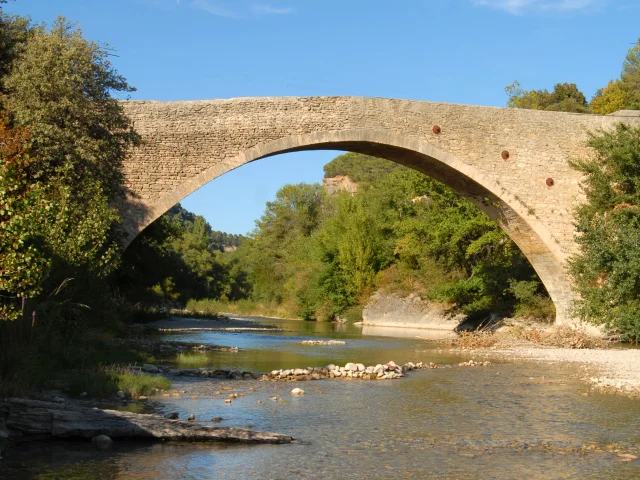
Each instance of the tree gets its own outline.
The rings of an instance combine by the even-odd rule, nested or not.
[[[137,137],[119,102],[111,95],[115,92],[130,92],[134,90],[111,65],[106,47],[84,39],[80,27],[59,16],[49,32],[43,27],[33,28],[9,73],[2,81],[7,91],[6,101],[14,123],[30,128],[30,154],[39,160],[34,166],[39,177],[45,179],[57,177],[70,187],[80,186],[79,192],[86,181],[100,183],[110,201],[123,193],[122,164],[128,148],[135,143]]]
[[[41,290],[41,285],[51,266],[51,260],[42,254],[42,242],[38,235],[38,226],[42,218],[42,213],[51,207],[51,202],[45,199],[46,188],[41,183],[32,181],[29,177],[28,172],[32,159],[25,153],[28,134],[25,128],[9,129],[0,117],[0,319],[14,319],[19,318],[22,299],[35,297]]]
[[[581,253],[573,257],[570,263],[570,270],[581,298],[576,305],[576,313],[580,318],[618,330],[624,339],[637,341],[640,336],[640,240],[640,127],[632,127],[619,123],[613,131],[601,131],[592,134],[588,143],[595,151],[594,157],[575,161],[572,165],[585,175],[584,187],[586,202],[577,209],[577,229],[580,234],[577,238]]]
[[[5,76],[9,72],[10,66],[19,54],[23,47],[28,37],[30,29],[30,22],[28,18],[10,15],[5,14],[0,7],[0,78]],[[0,1],[1,4],[7,1]],[[0,91],[3,91],[1,84]]]
[[[623,109],[636,110],[640,109],[640,38],[637,44],[629,50],[623,63],[622,72],[619,80],[611,80],[607,86],[597,91],[591,102],[593,112],[601,114],[609,114]]]
[[[40,209],[25,200],[14,204],[13,217],[26,220],[5,231],[5,243],[14,244],[27,235],[31,245],[39,245],[31,254],[32,265],[50,265],[50,269],[43,269],[39,278],[40,285],[24,294],[31,296],[44,289],[50,292],[67,278],[75,278],[76,282],[66,292],[81,297],[86,304],[89,298],[99,301],[109,296],[99,292],[99,284],[106,281],[117,265],[120,251],[118,211],[114,203],[123,193],[121,166],[127,150],[137,138],[119,103],[111,96],[114,91],[131,91],[125,80],[109,64],[107,51],[84,39],[80,29],[60,17],[49,32],[41,26],[31,28],[20,46],[12,50],[15,54],[8,73],[0,81],[6,93],[1,99],[12,129],[27,129],[25,152],[14,177],[9,176],[8,191],[15,191],[18,178],[30,200],[37,192]],[[10,295],[20,295],[20,290],[10,291]]]
[[[553,111],[559,111],[581,113],[587,113],[589,110],[586,98],[583,93],[579,91],[575,83],[559,83],[555,85],[553,91],[543,90],[533,90],[529,91],[522,89],[520,83],[516,80],[505,88],[508,98],[507,105],[512,108],[520,108]]]
[[[622,83],[619,79],[615,81],[611,80],[607,86],[597,91],[591,102],[591,112],[599,114],[606,115],[626,108],[628,103],[626,90]]]

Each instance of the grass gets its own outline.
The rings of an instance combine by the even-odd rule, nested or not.
[[[199,353],[192,354],[186,353],[178,353],[177,358],[177,362],[179,366],[184,367],[191,367],[195,368],[205,366],[210,363],[210,359],[205,354]]]
[[[154,356],[127,345],[119,345],[114,342],[114,337],[121,334],[120,330],[90,327],[85,324],[69,322],[65,324],[58,319],[49,319],[41,317],[34,323],[30,320],[0,321],[0,398],[7,396],[21,396],[60,384],[64,385],[69,373],[80,370],[89,376],[85,379],[87,386],[77,393],[106,390],[104,385],[108,385],[111,393],[118,390],[116,381],[100,370],[110,365],[118,365],[151,363],[155,361]],[[127,382],[123,378],[117,382]],[[76,379],[75,384],[81,383]]]
[[[80,370],[69,372],[61,378],[64,390],[71,394],[79,395],[81,393],[86,392],[88,396],[101,398],[114,396],[117,391],[122,391],[132,397],[152,395],[157,390],[168,390],[172,384],[164,377],[129,371],[123,367],[109,366],[88,370]]]

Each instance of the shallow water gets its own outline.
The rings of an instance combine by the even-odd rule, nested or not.
[[[600,478],[640,479],[639,461],[623,462],[613,450],[640,455],[640,402],[625,397],[588,392],[588,387],[574,378],[576,370],[543,364],[502,364],[474,369],[457,367],[409,372],[404,379],[386,381],[344,380],[338,379],[296,383],[215,380],[179,377],[172,390],[187,391],[179,397],[156,397],[146,409],[163,413],[177,410],[182,417],[194,412],[198,421],[208,422],[214,415],[223,417],[222,426],[243,426],[289,434],[297,438],[293,445],[263,446],[115,442],[113,450],[101,453],[85,443],[51,443],[8,452],[13,478],[107,479],[316,478],[424,478],[466,479],[517,478]],[[302,322],[277,322],[286,332],[228,334],[211,332],[195,332],[163,335],[167,339],[240,347],[240,352],[206,352],[202,362],[251,371],[345,363],[351,361],[372,364],[384,362],[431,361],[441,364],[456,364],[471,357],[451,353],[406,331],[407,338],[366,336],[356,327],[335,326]],[[311,346],[298,343],[307,338],[342,338],[348,344],[340,346]],[[222,402],[230,391],[247,394],[229,405]],[[303,397],[293,397],[288,393],[295,385],[307,391]],[[591,445],[606,451],[587,449]],[[268,400],[277,395],[282,401]]]

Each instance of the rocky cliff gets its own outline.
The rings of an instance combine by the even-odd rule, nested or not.
[[[358,189],[358,185],[354,182],[350,180],[348,176],[340,175],[335,177],[323,178],[323,186],[328,194],[334,194],[340,191],[346,191],[352,194],[356,193]]]

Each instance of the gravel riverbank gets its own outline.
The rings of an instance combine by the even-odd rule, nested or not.
[[[640,397],[640,349],[625,348],[615,349],[579,349],[540,347],[530,347],[518,346],[514,348],[479,350],[484,353],[498,355],[504,358],[516,358],[534,361],[542,361],[558,363],[567,363],[580,365],[583,371],[580,378],[600,390],[620,392],[635,397]]]

